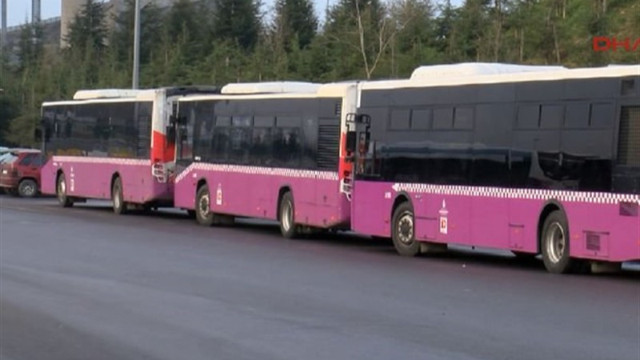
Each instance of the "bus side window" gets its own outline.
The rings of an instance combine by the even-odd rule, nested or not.
[[[254,126],[252,129],[252,134],[250,154],[250,160],[252,164],[259,165],[271,165],[273,154],[273,138],[272,133],[275,122],[275,117],[271,116],[254,116]]]
[[[301,146],[301,117],[280,116],[276,118],[276,126],[273,137],[274,151],[274,157],[278,164],[282,166],[292,167],[296,168],[300,166],[301,154],[302,149]]]

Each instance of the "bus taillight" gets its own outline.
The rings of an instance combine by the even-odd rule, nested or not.
[[[152,166],[152,176],[157,179],[158,182],[162,183],[166,183],[167,179],[167,172],[165,167],[163,163],[161,162],[155,162]]]

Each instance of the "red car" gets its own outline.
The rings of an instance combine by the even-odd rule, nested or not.
[[[43,160],[39,150],[14,150],[4,156],[0,165],[0,187],[4,189],[7,193],[24,197],[33,197],[38,194],[40,185],[40,169],[43,163]]]

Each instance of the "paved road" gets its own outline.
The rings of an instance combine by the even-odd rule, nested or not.
[[[467,252],[455,252],[435,257],[411,259],[396,256],[390,244],[357,237],[338,236],[287,241],[280,237],[276,227],[252,224],[231,228],[202,228],[177,213],[116,217],[106,207],[58,208],[51,199],[24,200],[0,196],[0,358],[10,360],[33,359],[137,359],[462,359],[581,359],[640,359],[640,283],[637,271],[610,276],[557,276],[546,273],[539,262],[521,264],[510,258]]]

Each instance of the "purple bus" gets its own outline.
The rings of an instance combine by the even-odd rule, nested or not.
[[[509,250],[520,256],[541,256],[548,271],[558,273],[586,270],[588,264],[617,267],[622,262],[640,260],[640,66],[620,66],[615,67],[469,76],[418,76],[408,80],[361,83],[359,90],[358,116],[355,131],[349,132],[348,137],[357,140],[349,150],[356,152],[350,228],[359,233],[391,238],[398,253],[409,257],[453,244]]]
[[[42,128],[43,152],[48,158],[41,171],[41,191],[45,194],[56,195],[62,207],[70,207],[75,202],[91,199],[112,199],[115,214],[125,213],[130,204],[146,208],[173,205],[173,187],[175,159],[175,130],[173,113],[178,98],[193,93],[218,92],[214,89],[196,88],[164,88],[149,90],[121,90],[115,89],[78,91],[72,101],[47,102],[42,104]]]
[[[295,91],[286,86],[279,89],[263,90],[250,84],[232,84],[222,89],[222,94],[185,97],[179,101],[179,118],[177,152],[177,163],[185,169],[180,171],[175,183],[175,206],[194,212],[198,223],[205,225],[228,223],[238,216],[278,220],[283,236],[291,238],[307,228],[349,228],[351,209],[350,203],[352,175],[345,150],[347,114],[356,112],[356,83],[307,86]]]

